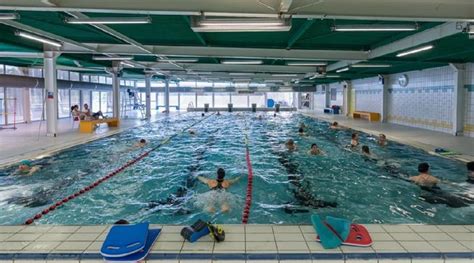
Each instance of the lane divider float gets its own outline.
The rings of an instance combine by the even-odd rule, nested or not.
[[[252,201],[253,178],[253,171],[250,157],[249,142],[247,133],[246,131],[245,137],[246,157],[246,161],[248,173],[247,191],[246,196],[244,208],[242,216],[242,224],[247,224],[249,218]]]
[[[44,216],[55,210],[70,201],[90,191],[104,182],[119,174],[127,168],[133,165],[141,160],[147,156],[152,152],[169,142],[174,138],[183,133],[194,126],[215,114],[212,114],[195,122],[181,131],[169,137],[153,148],[147,151],[116,169],[105,176],[101,178],[87,186],[72,194],[59,200],[52,205],[38,213],[32,217],[27,219],[24,223],[26,225],[30,225],[35,221],[40,219]]]

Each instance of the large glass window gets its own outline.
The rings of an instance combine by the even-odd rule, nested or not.
[[[5,65],[1,64],[0,65],[0,74],[5,74],[5,68],[4,70]]]
[[[99,76],[99,83],[102,84],[106,84],[106,77],[104,76]]]
[[[197,107],[204,107],[204,104],[209,104],[209,107],[213,107],[212,102],[212,93],[201,93],[203,94],[198,94],[197,99]]]
[[[99,76],[95,75],[91,75],[90,78],[90,82],[94,83],[98,83],[99,81]]]
[[[4,99],[4,88],[0,88],[0,118],[0,125],[6,124],[5,123],[5,116]]]
[[[57,79],[62,80],[69,80],[69,72],[67,71],[61,70],[57,70]]]
[[[220,108],[224,107],[226,108],[230,102],[230,96],[228,92],[223,92],[225,93],[214,93],[215,99],[215,107],[219,107]]]
[[[70,116],[70,107],[69,98],[70,100],[69,91],[71,90],[67,89],[58,89],[58,117],[61,118]]]
[[[90,75],[82,74],[81,76],[83,77],[81,77],[83,82],[90,82]]]
[[[42,116],[43,116],[44,106],[44,89],[35,88],[35,89],[31,88],[30,91],[30,103],[31,119],[32,121],[41,120]]]
[[[170,111],[175,111],[178,109],[175,107],[179,107],[181,108],[180,109],[184,108],[179,106],[180,103],[179,102],[178,95],[180,93],[176,93],[172,92],[174,93],[170,93]]]
[[[265,98],[264,94],[254,93],[256,94],[249,94],[249,98],[250,108],[254,103],[258,105],[256,106],[260,108],[262,107],[265,107]]]
[[[5,71],[6,73],[4,74],[15,75],[26,75],[23,72],[23,68],[17,67],[15,66],[5,65]]]
[[[23,105],[23,92],[26,92],[26,89],[20,88],[7,88],[6,90],[6,94],[5,98],[6,102],[7,120],[8,124],[23,122],[24,122]]]
[[[100,103],[101,99],[100,96],[100,92],[98,91],[93,91],[92,94],[92,105],[91,110],[92,112],[96,112],[100,110],[101,105]]]
[[[80,100],[80,94],[79,90],[71,90],[70,92],[70,96],[71,106],[74,105],[78,105],[81,109]]]
[[[91,91],[89,90],[82,90],[82,103],[84,104],[88,104],[89,108],[91,105]],[[80,108],[83,109],[83,105],[80,105]]]
[[[113,112],[113,101],[112,92],[110,91],[101,91],[100,94],[100,99],[101,97],[100,104],[100,109],[104,114]]]
[[[195,93],[193,92],[188,92],[186,93],[180,93],[180,98],[181,108],[185,109],[189,107],[193,108],[196,107],[195,98]]]
[[[276,102],[274,103],[278,103],[282,106],[293,106],[293,92],[269,92],[267,93],[267,97],[268,99],[272,99]]]
[[[156,97],[156,92],[151,92],[150,96],[151,108],[152,110],[156,109],[157,103],[157,99],[156,101],[157,95]]]
[[[42,73],[42,69],[38,68],[28,68],[28,76],[33,77],[41,78],[43,77]]]
[[[248,97],[247,95],[233,94],[232,95],[232,99],[233,107],[248,107]]]
[[[77,72],[70,72],[70,80],[73,81],[80,81],[80,74]]]

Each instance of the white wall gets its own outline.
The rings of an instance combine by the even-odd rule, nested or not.
[[[314,110],[318,112],[322,112],[324,109],[326,105],[325,100],[325,92],[322,85],[317,85],[316,90],[316,92],[314,92]]]
[[[474,137],[474,63],[469,63],[466,65],[465,80],[465,108],[464,117],[465,121],[464,126],[464,132],[465,136]]]
[[[378,77],[371,77],[373,78],[368,78],[356,80],[352,81],[352,87],[355,91],[356,97],[356,105],[355,107],[356,111],[365,111],[381,113],[382,107],[382,91],[383,85],[379,83]]]
[[[341,83],[332,83],[330,84],[329,85],[330,91],[335,88],[337,91],[337,93],[336,100],[330,100],[330,106],[335,105],[341,106],[342,108],[343,102],[343,84]]]

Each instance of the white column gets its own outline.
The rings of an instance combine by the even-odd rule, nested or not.
[[[350,82],[349,81],[345,81],[343,85],[344,85],[343,96],[343,106],[344,114],[347,116],[351,115],[350,114],[352,90],[352,86]]]
[[[165,81],[165,95],[164,99],[165,103],[165,109],[166,113],[169,113],[170,111],[170,97],[169,82],[169,78],[166,78]]]
[[[215,92],[212,92],[212,107],[215,108]]]
[[[44,82],[46,93],[46,124],[47,136],[56,137],[58,130],[58,122],[57,124],[58,116],[58,100],[57,77],[56,60],[60,53],[53,51],[44,51]]]
[[[264,107],[267,108],[267,103],[268,97],[267,96],[267,92],[264,92]]]
[[[453,103],[452,122],[453,126],[452,127],[452,134],[456,136],[462,136],[464,127],[464,105],[465,91],[464,87],[465,81],[465,64],[451,64],[450,65],[454,72],[454,80]]]
[[[324,85],[325,89],[325,108],[327,108],[331,106],[330,103],[331,105],[331,100],[330,85],[326,84]]]
[[[23,89],[23,114],[24,120],[26,123],[30,123],[31,121],[31,111],[30,104],[31,106],[30,99],[30,88],[27,88]]]
[[[383,75],[381,79],[380,79],[382,87],[381,110],[381,122],[387,122],[389,113],[388,112],[388,97],[389,95],[388,91],[389,87],[389,75]]]
[[[146,113],[145,117],[148,118],[152,117],[151,116],[151,81],[152,75],[148,74],[146,74],[145,77],[146,95]]]
[[[180,96],[180,92],[178,92],[178,110],[182,109],[181,108],[180,101],[181,103]]]
[[[195,103],[194,107],[197,108],[198,100],[198,95],[196,91],[195,94]]]
[[[112,79],[112,85],[113,85],[112,89],[113,93],[113,117],[116,118],[120,118],[120,77],[121,71],[120,62],[115,63],[114,61],[112,69],[111,67]]]

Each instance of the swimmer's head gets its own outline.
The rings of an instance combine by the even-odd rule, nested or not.
[[[287,142],[287,145],[294,145],[294,140],[293,139],[289,139]]]
[[[301,126],[298,131],[300,133],[304,133],[304,130]]]
[[[356,133],[352,133],[351,138],[353,139],[357,139],[358,138],[358,134]]]
[[[121,219],[117,221],[113,224],[118,225],[126,225],[130,223],[128,221],[124,219]]]
[[[334,122],[333,121],[332,126],[338,126],[338,122]]]
[[[418,166],[418,172],[422,173],[426,173],[428,172],[430,167],[428,163],[424,162],[422,164],[421,162]]]
[[[311,145],[311,149],[318,149],[318,148],[317,144],[314,143]]]
[[[217,181],[221,181],[220,182],[224,180],[225,174],[225,170],[222,168],[218,168],[217,173]]]
[[[276,117],[277,115],[278,114],[274,113],[273,117]]]
[[[368,146],[367,145],[363,145],[365,146],[361,146],[363,147],[361,148],[363,153],[368,154],[370,154],[370,151]]]
[[[146,140],[144,139],[140,139],[139,143],[140,142],[142,144],[146,144]]]
[[[470,161],[472,162],[468,162],[466,165],[468,171],[473,172],[474,172],[474,161]]]
[[[20,162],[20,166],[28,166],[28,167],[32,166],[32,162],[28,160],[23,160]]]
[[[381,140],[385,140],[386,139],[386,135],[384,134],[380,134],[379,137]]]
[[[203,113],[200,115],[203,117],[206,115]]]

